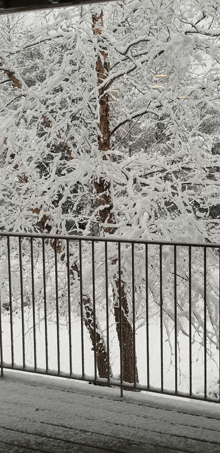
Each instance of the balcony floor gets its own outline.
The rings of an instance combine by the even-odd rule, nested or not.
[[[134,394],[127,391],[121,400],[118,389],[108,389],[64,379],[39,376],[6,370],[0,381],[0,453],[10,453],[48,452],[55,453],[104,453],[112,452],[135,453],[172,453],[176,452],[209,453],[220,453],[220,405],[213,403],[208,403],[164,397],[153,394]]]

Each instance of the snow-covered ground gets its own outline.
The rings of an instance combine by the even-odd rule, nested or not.
[[[150,323],[149,330],[149,385],[151,389],[161,390],[161,361],[160,338],[160,324],[154,320]],[[177,363],[178,392],[189,395],[189,339],[180,332],[178,336]],[[164,391],[175,392],[175,368],[174,335],[168,339],[164,331],[163,348],[163,367]],[[82,377],[82,353],[81,330],[81,321],[79,316],[73,315],[71,321],[71,345],[72,375],[78,378]],[[204,391],[204,349],[196,342],[192,347],[192,393],[203,395]],[[44,312],[41,308],[36,313],[35,325],[36,347],[36,362],[37,370],[45,373],[46,368],[45,325]],[[25,307],[24,314],[24,332],[25,368],[34,370],[34,342],[33,313],[31,307]],[[136,350],[139,384],[143,387],[147,386],[147,357],[146,326],[141,326],[136,333]],[[70,371],[69,324],[66,316],[59,316],[60,373],[67,376]],[[58,374],[57,335],[55,313],[49,313],[47,322],[48,370],[54,374]],[[208,396],[212,398],[218,396],[219,390],[218,378],[219,358],[219,351],[212,347],[212,357],[207,354],[207,384]],[[22,327],[22,320],[21,313],[17,310],[13,315],[13,348],[15,368],[21,369],[23,362]],[[3,360],[6,365],[10,365],[12,361],[10,318],[9,312],[4,311],[2,318],[2,330]],[[94,380],[94,354],[87,330],[83,327],[83,335],[84,375],[86,379]],[[110,329],[110,360],[113,372],[113,379],[119,380],[120,371],[119,346],[113,324]]]

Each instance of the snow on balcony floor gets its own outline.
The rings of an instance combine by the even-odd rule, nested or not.
[[[190,400],[182,400],[178,398],[152,394],[124,392],[124,397],[120,399],[120,390],[115,388],[104,388],[66,379],[32,375],[20,372],[5,370],[4,377],[0,379],[0,453],[24,453],[35,452],[68,453],[72,452],[83,453],[121,452],[126,453],[172,453],[176,452],[209,453],[220,453],[220,405],[216,403],[208,403]]]

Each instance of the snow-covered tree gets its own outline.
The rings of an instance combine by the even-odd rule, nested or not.
[[[179,240],[186,242],[219,241],[219,219],[213,217],[213,209],[219,205],[219,154],[212,152],[218,140],[218,127],[211,134],[205,125],[216,122],[214,116],[219,106],[218,76],[219,64],[219,9],[215,2],[166,0],[141,2],[127,1],[61,10],[45,18],[38,14],[39,24],[20,39],[3,43],[0,60],[1,108],[0,136],[2,153],[0,175],[1,192],[2,196],[0,228],[9,231],[91,234],[148,240],[154,239]],[[120,316],[119,297],[120,291],[123,311],[123,332],[117,332],[122,344],[126,345],[122,353],[128,366],[124,371],[124,380],[132,383],[135,358],[133,351],[133,333],[130,320],[132,313],[132,292],[129,276],[131,266],[122,265],[120,277],[118,271],[118,256],[113,246],[111,253],[112,308],[118,329]],[[93,345],[100,353],[99,376],[107,377],[105,343],[98,325],[94,327],[89,286],[84,295],[84,308],[87,314],[87,325]],[[137,268],[141,270],[135,286],[138,298],[137,315],[140,321],[145,297],[141,291],[143,279],[143,257],[141,246],[137,254]],[[159,307],[158,277],[151,280],[150,293]],[[75,282],[81,275],[73,250],[71,274]],[[61,261],[65,262],[65,250],[62,243],[57,248]],[[157,275],[157,260],[152,256],[152,275]],[[170,270],[174,262],[173,254],[167,253],[167,263]],[[170,303],[167,296],[166,314],[172,319]],[[186,275],[184,264],[181,269],[183,282]],[[96,258],[102,262],[102,249]],[[215,281],[210,288],[210,292],[215,291]]]

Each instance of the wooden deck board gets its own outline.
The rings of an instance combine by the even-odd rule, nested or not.
[[[125,393],[125,397],[120,399],[118,390],[98,388],[87,384],[77,384],[73,381],[50,379],[38,377],[30,377],[21,373],[6,372],[4,377],[0,379],[0,452],[5,453],[37,452],[58,453],[163,453],[220,453],[220,405],[210,403],[184,402],[168,398],[164,399],[150,395]]]

